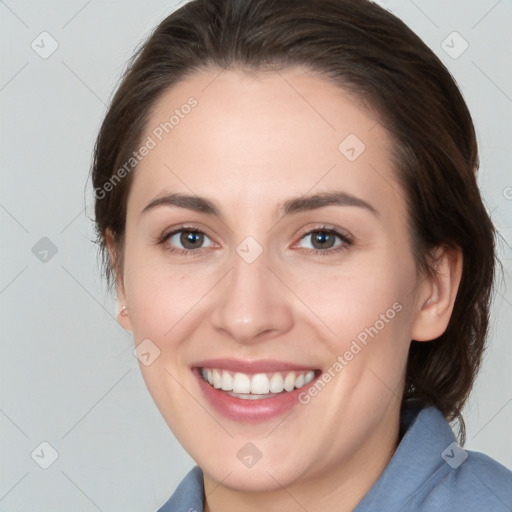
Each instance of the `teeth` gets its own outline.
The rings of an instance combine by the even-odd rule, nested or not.
[[[305,385],[312,381],[313,380],[315,376],[315,372],[312,370],[307,373],[306,373],[305,377],[304,384]]]
[[[221,384],[222,382],[221,388],[222,390],[229,391],[233,390],[233,378],[229,372],[224,371],[223,373],[222,371],[222,377]]]
[[[284,380],[284,389],[289,392],[293,390],[295,386],[295,372],[289,372]]]
[[[264,374],[257,374],[252,377],[251,382],[251,394],[269,394],[270,384],[268,377]]]
[[[217,389],[221,389],[229,394],[233,396],[244,395],[240,398],[255,399],[255,395],[264,395],[280,393],[284,391],[288,392],[301,387],[307,384],[313,380],[315,375],[314,371],[309,371],[265,374],[265,373],[250,375],[238,372],[233,374],[226,370],[201,368],[201,372],[202,378]]]
[[[222,378],[220,373],[219,370],[213,370],[212,379],[213,377],[213,386],[218,389],[220,389],[222,385]]]
[[[249,376],[245,374],[241,373],[235,373],[233,381],[233,391],[236,393],[251,393],[251,380]]]
[[[279,393],[283,391],[284,389],[284,381],[282,375],[278,373],[275,373],[270,380],[269,388],[270,392],[275,393]]]

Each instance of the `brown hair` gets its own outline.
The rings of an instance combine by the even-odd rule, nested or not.
[[[420,277],[429,278],[435,271],[432,250],[439,246],[461,248],[463,255],[463,272],[450,323],[442,336],[428,343],[411,342],[404,398],[416,398],[423,406],[436,405],[448,420],[459,419],[461,443],[466,439],[461,411],[471,389],[481,360],[487,334],[495,268],[495,230],[482,202],[476,179],[478,160],[476,137],[470,114],[453,78],[439,59],[401,20],[377,5],[365,0],[192,0],[163,20],[134,56],[112,101],[97,138],[92,173],[96,199],[95,218],[107,279],[111,285],[115,274],[121,272],[127,200],[133,171],[112,187],[105,187],[122,164],[128,160],[141,140],[152,106],[167,89],[198,70],[233,68],[256,70],[280,69],[297,65],[316,71],[378,112],[382,124],[394,138],[392,152],[396,175],[407,201],[412,248]],[[108,257],[106,239],[109,231],[118,249],[116,265],[112,265]]]

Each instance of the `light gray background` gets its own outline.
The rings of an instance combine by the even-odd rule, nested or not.
[[[114,298],[108,295],[97,264],[92,225],[92,192],[87,178],[94,139],[115,86],[128,58],[152,28],[175,8],[176,3],[161,1],[28,1],[0,0],[1,42],[0,97],[1,107],[0,162],[2,173],[0,212],[2,247],[0,278],[1,343],[0,420],[0,511],[153,511],[164,502],[193,463],[173,436],[154,405],[142,379],[129,335],[116,324]],[[506,286],[510,283],[512,227],[512,182],[511,161],[512,105],[511,39],[512,3],[508,0],[379,1],[414,29],[447,65],[463,91],[477,126],[482,165],[479,179],[487,205],[503,237],[500,253],[505,272],[494,306],[491,339],[482,370],[465,413],[468,430],[467,449],[483,451],[512,468],[512,394],[511,365],[512,295]],[[57,247],[57,253],[41,262],[31,249],[45,236]],[[58,49],[45,60],[31,48],[32,41],[48,50],[51,42],[38,36],[45,30],[58,42]],[[46,440],[58,453],[58,459],[46,470],[37,463],[49,462],[50,450],[39,444]],[[457,31],[470,47],[456,58],[464,43],[453,32]],[[442,47],[451,46],[452,57]]]

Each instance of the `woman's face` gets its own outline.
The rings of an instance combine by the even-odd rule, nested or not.
[[[281,71],[249,75],[240,70],[197,72],[163,95],[153,110],[137,157],[139,161],[128,200],[123,275],[118,284],[119,300],[128,307],[128,316],[120,320],[135,336],[143,377],[160,411],[182,445],[204,470],[206,478],[233,489],[270,490],[314,480],[328,473],[357,479],[357,470],[369,472],[389,456],[396,437],[407,355],[411,338],[419,339],[418,315],[427,292],[417,278],[408,235],[404,195],[394,177],[390,157],[391,139],[380,123],[338,87],[298,67]]]

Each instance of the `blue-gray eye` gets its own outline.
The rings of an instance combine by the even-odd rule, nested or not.
[[[179,249],[190,250],[202,248],[205,240],[211,240],[203,233],[198,231],[184,230],[182,230],[172,233],[167,237],[167,241],[170,245],[177,246]]]
[[[333,230],[314,230],[306,234],[301,240],[307,239],[311,240],[309,246],[305,246],[304,248],[317,250],[328,249],[339,246],[342,242],[342,237]],[[336,239],[339,241],[336,244]]]

